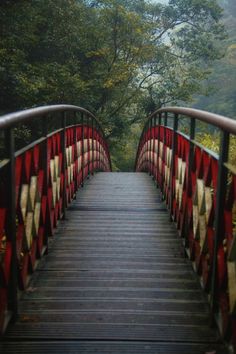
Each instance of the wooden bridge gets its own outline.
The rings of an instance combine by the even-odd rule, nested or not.
[[[147,121],[138,148],[135,173],[112,173],[108,147],[101,128],[95,117],[86,110],[72,106],[54,106],[35,109],[2,117],[0,128],[4,131],[6,142],[0,169],[0,237],[1,241],[0,286],[0,321],[3,337],[0,346],[1,353],[65,353],[166,353],[223,353],[233,352],[236,333],[235,317],[236,297],[234,211],[236,196],[236,175],[228,160],[229,136],[236,133],[236,121],[199,111],[175,108],[157,111]],[[194,138],[196,119],[204,120],[216,126],[222,130],[221,151],[219,157],[198,144]],[[32,120],[43,123],[39,138],[26,147],[15,152],[13,128],[17,122],[26,124]],[[178,132],[178,123],[183,115],[189,117],[190,127],[188,136]],[[57,117],[62,126],[51,133],[49,129],[52,115]]]

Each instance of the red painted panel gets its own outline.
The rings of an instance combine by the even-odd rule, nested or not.
[[[23,289],[27,286],[28,277],[34,269],[37,257],[41,256],[47,237],[52,235],[58,220],[61,216],[62,206],[62,200],[64,184],[64,178],[67,178],[67,170],[64,177],[62,173],[62,165],[63,159],[61,141],[61,132],[52,135],[45,141],[35,146],[17,157],[15,166],[16,172],[16,194],[17,224],[17,256],[19,264],[19,288]],[[67,206],[75,195],[76,189],[82,182],[82,177],[86,178],[90,166],[90,171],[94,167],[98,168],[109,169],[107,161],[101,163],[99,153],[93,154],[93,157],[97,159],[96,163],[91,164],[92,152],[88,156],[88,164],[84,168],[84,177],[82,171],[78,172],[78,164],[76,147],[75,142],[82,138],[82,126],[78,126],[66,129],[66,143],[68,147],[72,146],[72,162],[74,162],[72,180],[69,185],[67,180]],[[33,198],[33,203],[40,203],[40,216],[38,234],[34,235],[30,250],[26,251],[26,246],[25,223],[27,219],[22,214],[22,201],[20,201],[20,197],[22,190],[22,184],[27,184],[29,187],[32,175],[37,177],[37,190],[36,197]],[[7,307],[7,301],[6,296],[10,273],[11,255],[11,244],[8,240],[4,249],[5,254],[0,269],[1,274],[0,279],[0,330],[2,325],[4,316],[4,312]],[[7,202],[8,198],[6,185],[6,169],[1,168],[0,215],[0,241],[5,234],[5,226],[7,215]],[[52,200],[52,190],[50,174],[50,160],[55,158],[55,156],[59,156],[59,164],[60,190],[54,207]],[[84,126],[84,137],[91,138],[94,134],[94,139],[100,142],[108,155],[108,148],[98,130],[92,131],[92,127]],[[26,210],[26,214],[35,210],[35,205],[31,205],[30,198],[26,196],[23,206]],[[45,143],[47,148],[47,156],[45,156]],[[98,148],[97,142],[93,148]],[[27,193],[27,188],[24,192]]]

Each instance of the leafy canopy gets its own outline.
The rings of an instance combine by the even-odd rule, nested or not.
[[[0,2],[2,32],[0,40],[0,77],[1,83],[0,108],[2,113],[39,105],[62,103],[69,103],[86,107],[98,115],[115,150],[133,124],[142,121],[145,116],[162,105],[178,100],[189,101],[194,93],[201,91],[201,82],[209,75],[209,67],[214,60],[222,56],[219,43],[225,36],[223,28],[220,22],[222,11],[215,0],[170,0],[168,5],[153,3],[143,0],[101,0],[58,0],[8,1]]]

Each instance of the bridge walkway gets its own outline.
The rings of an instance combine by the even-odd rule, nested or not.
[[[192,269],[190,261],[184,257],[184,251],[174,225],[169,220],[168,214],[157,189],[149,176],[143,173],[98,173],[87,182],[77,194],[77,198],[70,206],[66,215],[66,220],[61,221],[48,254],[41,262],[20,302],[19,317],[16,323],[10,326],[0,347],[3,353],[41,354],[46,353],[72,353],[157,354],[196,354],[209,352],[224,353],[217,331],[209,327],[209,310],[206,298]]]

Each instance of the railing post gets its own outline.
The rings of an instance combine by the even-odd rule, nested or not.
[[[164,128],[163,141],[162,158],[161,156],[162,160],[162,164],[165,163],[165,154],[166,138],[166,130],[168,118],[168,114],[166,111],[164,114]],[[163,201],[165,199],[164,190],[164,176],[162,175],[161,177],[162,181],[161,185],[162,193],[162,197]],[[168,205],[168,200],[166,201],[167,203]]]
[[[64,175],[63,188],[62,203],[62,207],[63,219],[67,218],[66,217],[66,213],[67,195],[66,187],[67,183],[66,184],[67,176],[67,168],[66,163],[67,165],[66,156],[66,112],[63,112],[62,115],[61,128],[62,126],[62,132],[61,139],[62,137],[62,142],[61,147],[62,145],[62,154],[63,158],[62,165],[62,174]]]
[[[94,118],[92,118],[92,123],[91,121],[92,125],[92,173],[91,173],[93,177],[94,173]]]
[[[44,139],[42,149],[42,166],[44,173],[43,192],[43,196],[44,198],[48,196],[49,176],[49,169],[48,148],[48,117],[47,115],[43,117],[42,122],[42,131]],[[46,224],[44,230],[44,243],[45,251],[47,254],[48,250],[48,239],[50,231],[50,219],[46,219]]]
[[[188,198],[192,198],[192,187],[191,185],[192,181],[192,177],[191,177],[193,169],[194,163],[194,152],[195,146],[194,142],[193,142],[195,138],[196,122],[195,118],[191,118],[190,123],[190,129],[189,140],[190,138],[189,145],[189,150],[188,163],[189,167],[187,173],[187,183],[186,187],[187,195]],[[188,203],[186,203],[184,215],[186,222],[183,224],[185,224],[185,228],[183,228],[183,232],[182,236],[184,237],[185,247],[188,248],[189,246],[189,240],[188,238],[190,230],[190,223],[188,219]]]
[[[143,131],[142,131],[138,146],[135,159],[134,172],[137,172],[137,166],[140,154],[140,148],[143,136]]]
[[[96,167],[96,171],[97,169],[97,161],[98,153],[97,148],[98,150],[97,135],[97,122],[95,119],[94,124],[94,130],[93,135],[94,133],[94,139],[95,137],[95,130],[96,132],[96,136],[94,149],[95,149],[94,153],[94,157],[95,161],[94,162],[96,161],[95,165]]]
[[[173,181],[175,174],[175,157],[177,141],[178,120],[178,114],[176,114],[174,115],[173,128],[172,147],[172,154],[171,165],[170,184],[170,193],[169,202],[170,214],[170,218],[172,221],[173,211]]]
[[[82,132],[82,152],[81,150],[82,156],[81,164],[82,172],[81,170],[82,174],[82,180],[81,187],[85,186],[84,185],[84,115],[82,111],[81,116]]]
[[[212,319],[217,306],[216,300],[217,286],[217,279],[218,265],[217,267],[218,250],[220,243],[222,239],[223,232],[222,232],[224,221],[224,214],[223,212],[225,203],[225,199],[227,188],[227,168],[224,166],[228,159],[229,145],[229,133],[225,131],[221,131],[221,135],[220,150],[218,166],[217,186],[216,199],[216,206],[214,222],[214,228],[215,232],[214,239],[214,244],[213,261],[212,268],[211,291],[211,303]]]
[[[162,155],[161,157],[162,161],[162,165],[165,161],[164,162],[165,157],[165,153],[166,139],[166,130],[168,114],[166,111],[164,114],[164,119],[163,132],[164,132],[163,136]],[[162,200],[166,199],[165,198],[164,191],[164,177],[161,173],[161,171],[160,170],[161,182],[161,186],[160,186],[162,194]]]
[[[156,119],[156,114],[153,118],[153,152],[152,150],[153,158],[153,180],[155,180],[155,135]]]
[[[87,123],[86,121],[87,127],[87,140],[86,138],[87,142],[87,153],[88,159],[87,157],[88,162],[87,160],[88,164],[88,174],[87,178],[89,178],[90,172],[90,151],[89,136],[89,124],[90,118],[87,114]]]
[[[7,204],[8,212],[7,223],[6,227],[7,233],[7,237],[8,241],[10,241],[12,249],[11,262],[10,274],[10,278],[8,292],[8,297],[9,301],[8,303],[8,307],[12,315],[13,322],[17,316],[18,308],[17,293],[18,285],[17,262],[16,239],[16,194],[15,171],[15,147],[14,132],[12,128],[8,128],[5,133],[6,143],[7,152],[9,160],[8,173],[8,206]]]
[[[168,124],[168,112],[165,112],[164,119],[164,126],[166,127]]]
[[[76,112],[74,112],[74,163],[75,165],[73,166],[76,166],[76,162],[78,158],[77,149],[77,134],[76,117]],[[78,187],[77,170],[75,167],[75,174],[74,178],[75,186],[75,192],[74,197],[76,200],[76,194]]]
[[[147,133],[149,125],[149,121],[148,120],[145,126],[145,145],[147,142],[147,157],[145,161],[145,173],[146,171],[148,174],[149,170],[148,172],[149,164],[149,154],[148,147],[149,149],[148,138],[147,140],[148,135]]]
[[[157,187],[161,188],[160,182],[159,184],[158,182],[158,172],[160,177],[159,165],[160,151],[160,128],[162,120],[162,113],[159,113],[158,118],[158,137],[157,135],[158,143],[157,160]],[[159,179],[160,181],[160,178]]]
[[[102,166],[101,162],[101,158],[102,146],[100,139],[100,133],[99,135],[99,168],[101,171],[101,166]]]
[[[152,119],[149,119],[148,128],[149,144],[147,145],[149,145],[148,149],[149,157],[148,156],[149,164],[149,173],[150,177],[152,174],[152,170],[151,155],[151,135],[152,123]]]
[[[189,163],[190,171],[191,171],[193,166],[194,152],[194,143],[192,142],[195,138],[195,129],[196,125],[195,118],[191,118],[190,125],[190,144],[189,159]]]

